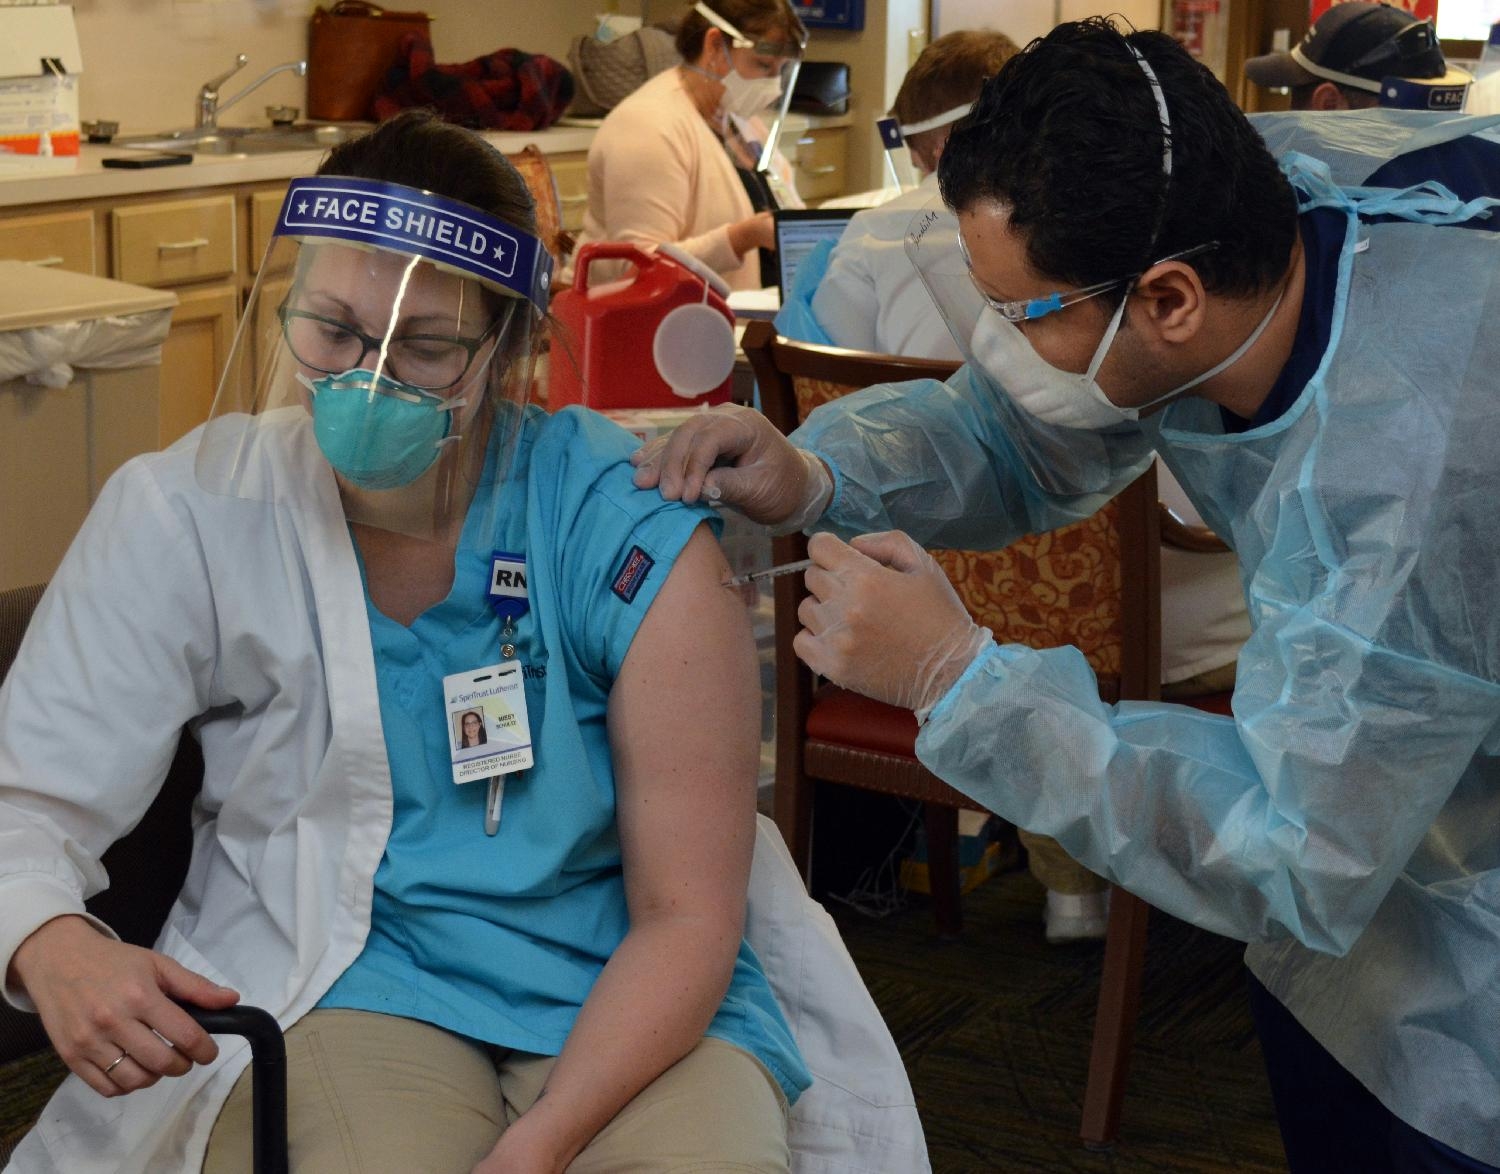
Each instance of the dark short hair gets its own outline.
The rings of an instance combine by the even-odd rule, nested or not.
[[[1285,273],[1296,231],[1296,196],[1264,143],[1215,77],[1171,37],[1153,31],[1121,31],[1106,17],[1062,24],[1015,56],[986,85],[974,110],[956,125],[939,164],[940,189],[946,204],[960,212],[988,199],[1006,206],[1012,226],[1025,238],[1028,261],[1038,272],[1076,287],[1137,273],[1163,257],[1214,240],[1219,247],[1190,260],[1210,292],[1244,296],[1270,287]],[[1165,96],[1171,126],[1172,170],[1169,184],[1163,170],[1163,128],[1150,81],[1130,50],[1131,45],[1151,64]],[[1123,286],[1109,295],[1116,302],[1126,294]]]
[[[444,121],[429,109],[408,109],[381,123],[366,134],[334,147],[318,168],[318,174],[385,181],[432,192],[474,206],[534,235],[537,231],[535,204],[522,176],[503,154],[475,132]]]
[[[318,167],[317,174],[383,181],[427,191],[471,205],[533,235],[537,232],[535,202],[522,176],[504,155],[474,131],[446,122],[429,108],[406,109],[363,135],[334,147]],[[504,303],[503,296],[485,288],[483,296],[497,312]]]
[[[802,41],[806,40],[806,30],[800,18],[787,0],[704,0],[709,8],[748,37],[761,37],[769,40]],[[715,26],[690,6],[676,31],[675,40],[677,51],[685,61],[694,62],[701,55],[708,30]]]

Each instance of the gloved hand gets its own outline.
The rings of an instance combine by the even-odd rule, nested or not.
[[[941,568],[924,549],[904,533],[893,531],[855,537],[851,545],[826,532],[811,536],[808,549],[814,564],[805,574],[810,595],[800,604],[798,616],[803,627],[794,640],[794,651],[815,672],[838,684],[874,699],[917,711],[921,721],[981,651],[993,644],[993,635],[970,617]]]
[[[692,503],[701,497],[715,505],[730,505],[752,520],[773,527],[774,533],[788,533],[805,528],[821,516],[832,494],[832,478],[820,459],[794,447],[764,415],[742,405],[724,405],[695,415],[665,437],[655,439],[632,454],[637,488],[658,488],[664,498]]]

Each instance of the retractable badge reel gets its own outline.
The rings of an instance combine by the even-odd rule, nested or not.
[[[522,772],[534,765],[534,757],[523,683],[523,666],[516,658],[516,624],[529,608],[525,556],[497,550],[493,556],[488,599],[502,622],[500,663],[445,677],[443,683],[455,785],[486,778],[489,782],[484,824],[487,835],[498,833],[506,776]]]

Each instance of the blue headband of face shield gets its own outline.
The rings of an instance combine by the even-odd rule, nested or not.
[[[272,235],[336,240],[390,249],[422,258],[475,279],[501,293],[527,299],[540,317],[546,310],[553,260],[538,238],[475,207],[431,193],[391,183],[333,176],[292,179]]]

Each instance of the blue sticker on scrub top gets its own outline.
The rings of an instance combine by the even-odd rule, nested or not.
[[[611,585],[613,593],[627,604],[633,601],[654,564],[654,560],[639,546],[633,546]]]
[[[504,620],[515,621],[525,614],[529,608],[526,562],[524,555],[496,550],[492,556],[491,582],[488,591],[489,602],[493,610]]]
[[[338,177],[292,179],[273,234],[283,236],[334,238],[392,248],[442,263],[535,301],[548,285],[552,260],[537,238],[467,204],[398,184]]]

